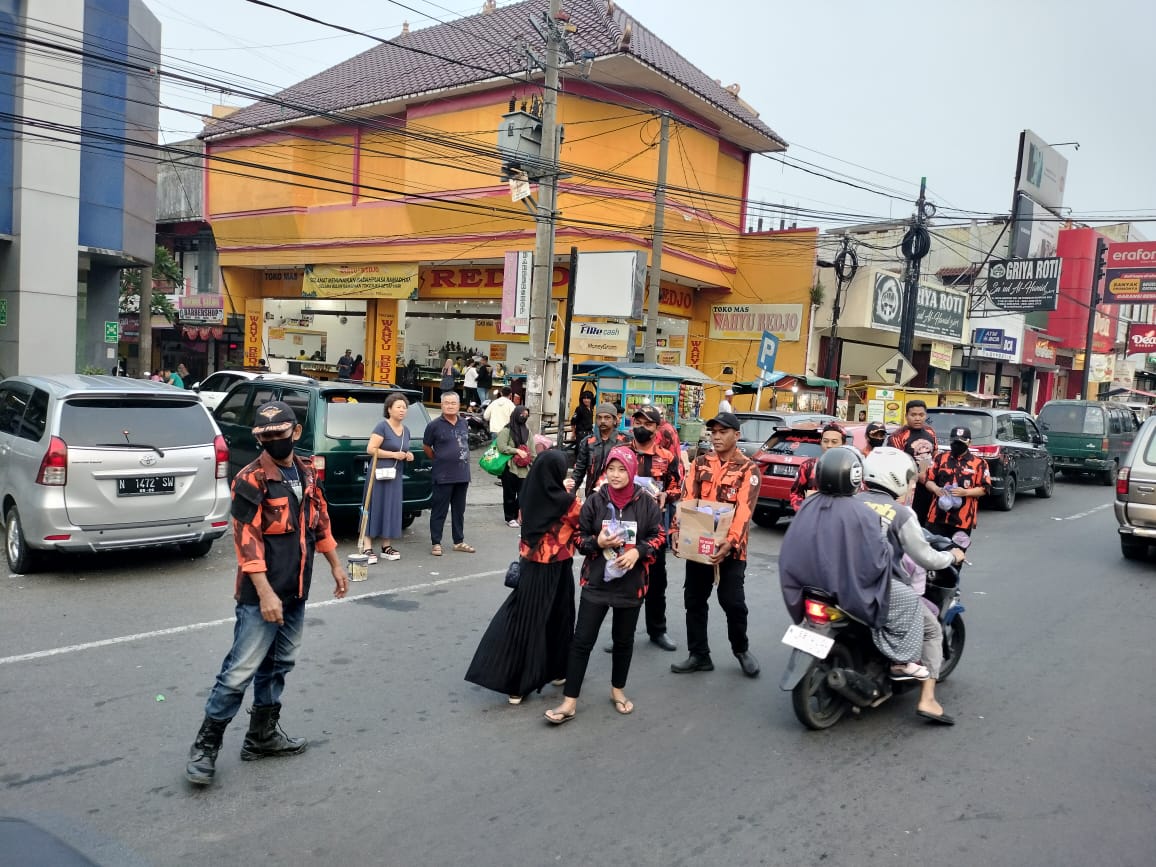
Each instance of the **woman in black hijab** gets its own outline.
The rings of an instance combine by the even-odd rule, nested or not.
[[[527,476],[536,451],[536,445],[527,425],[529,413],[525,406],[516,406],[507,425],[499,432],[495,445],[499,453],[511,456],[500,478],[503,490],[503,510],[505,522],[511,527],[519,527],[520,496],[524,480]]]
[[[563,486],[568,467],[564,455],[556,449],[544,450],[534,461],[523,489],[523,519],[519,549],[520,580],[490,622],[467,672],[465,680],[509,696],[509,704],[520,705],[524,697],[550,682],[564,679],[575,616],[573,569],[572,565],[580,505]]]

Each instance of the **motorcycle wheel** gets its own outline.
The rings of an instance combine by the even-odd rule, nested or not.
[[[944,625],[944,640],[945,659],[937,682],[944,682],[959,663],[962,655],[966,639],[965,625],[961,615],[957,615],[950,625]]]
[[[813,730],[823,730],[834,726],[850,708],[850,704],[842,697],[828,688],[826,681],[828,672],[834,668],[845,668],[854,666],[853,656],[848,648],[837,642],[825,660],[813,662],[806,674],[792,691],[792,704],[797,719],[807,728]]]

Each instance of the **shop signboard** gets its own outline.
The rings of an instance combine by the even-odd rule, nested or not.
[[[953,348],[951,344],[939,341],[932,341],[931,346],[929,360],[929,366],[937,369],[949,371],[952,367],[953,353]]]
[[[1128,327],[1126,355],[1145,354],[1156,350],[1156,325],[1141,323],[1134,323]]]
[[[1135,242],[1113,243],[1108,246],[1105,271],[1104,304],[1140,304],[1147,305],[1156,303],[1156,242]]]
[[[927,339],[943,339],[956,344],[963,342],[967,307],[967,294],[945,288],[921,284],[917,293],[915,335]],[[870,320],[871,327],[899,333],[901,327],[903,291],[899,276],[885,271],[877,271],[874,276],[874,282]]]
[[[503,333],[499,331],[499,320],[482,318],[475,320],[474,328],[474,340],[479,343],[502,341],[518,343],[527,343],[529,339],[529,334]]]
[[[662,365],[678,366],[682,364],[682,355],[680,351],[676,350],[666,350],[657,352],[657,362]]]
[[[705,359],[705,338],[697,337],[690,337],[688,340],[688,350],[687,361],[690,366],[699,369],[700,365]]]
[[[709,338],[722,340],[761,341],[764,333],[769,332],[782,341],[799,341],[803,317],[803,304],[717,304],[711,306],[709,326]]]
[[[302,297],[312,298],[361,299],[416,299],[418,291],[418,267],[416,263],[372,263],[367,264],[333,265],[327,264],[307,265],[304,272],[301,291]]]
[[[397,316],[395,303],[388,305],[379,305],[377,335],[377,370],[375,378],[376,382],[389,383],[394,381],[397,350]]]
[[[488,355],[491,362],[505,362],[508,358],[508,347],[507,343],[490,343]]]
[[[574,326],[574,330],[571,342],[571,354],[622,358],[627,355],[634,342],[633,326],[623,323],[601,322],[576,322]]]
[[[978,346],[1000,348],[1003,344],[1005,335],[1003,329],[991,328],[978,328],[973,330],[973,343]]]
[[[533,254],[530,250],[505,253],[502,292],[502,307],[499,331],[508,334],[529,334],[531,288],[533,277]]]
[[[262,356],[263,302],[261,298],[246,298],[245,303],[244,363],[245,368],[258,368]]]
[[[1033,332],[1025,332],[1022,359],[1021,363],[1027,366],[1048,367],[1053,367],[1057,366],[1056,344]]]
[[[178,297],[177,302],[179,317],[182,322],[188,321],[211,324],[221,324],[225,323],[224,308],[224,297],[219,294],[205,293]]]
[[[1057,310],[1062,259],[1058,257],[995,260],[989,265],[987,289],[990,299],[995,306],[1006,311],[1022,313],[1052,311]]]

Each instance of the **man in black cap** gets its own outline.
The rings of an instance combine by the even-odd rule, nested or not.
[[[961,531],[970,536],[977,524],[979,498],[988,495],[991,489],[990,473],[986,460],[970,451],[971,431],[967,426],[958,426],[950,429],[950,451],[938,453],[928,473],[925,487],[932,497],[927,517],[927,527],[932,533],[950,538],[957,532]]]
[[[870,454],[875,449],[883,446],[887,436],[885,424],[876,420],[867,424],[865,431],[865,445],[863,453],[865,457]]]
[[[733,413],[721,412],[707,423],[713,449],[698,456],[691,466],[684,481],[682,500],[698,499],[734,505],[734,517],[726,539],[712,559],[713,565],[687,561],[684,590],[689,658],[670,667],[674,673],[686,673],[713,670],[708,639],[708,601],[718,575],[717,598],[726,615],[731,648],[745,676],[757,677],[760,665],[750,652],[747,634],[747,607],[745,601],[745,573],[749,526],[758,498],[761,479],[756,463],[744,455],[738,447],[740,421]],[[677,540],[677,516],[671,535]]]
[[[287,737],[279,725],[280,701],[286,675],[293,669],[300,648],[315,551],[324,554],[335,581],[334,597],[343,598],[349,581],[337,555],[326,503],[311,462],[294,455],[294,445],[303,431],[291,406],[276,400],[258,408],[253,432],[263,452],[237,474],[233,482],[231,514],[238,565],[234,597],[237,601],[234,639],[206,703],[204,720],[189,753],[185,777],[196,785],[209,785],[215,776],[215,764],[225,729],[240,708],[250,681],[254,687],[254,702],[241,755],[243,761],[302,753],[307,747],[306,739]]]
[[[595,433],[583,439],[579,445],[576,461],[570,477],[566,481],[567,490],[573,491],[576,486],[581,484],[587,497],[593,492],[596,483],[601,476],[609,452],[616,446],[628,443],[628,438],[617,430],[619,415],[617,408],[609,402],[604,402],[595,407]]]

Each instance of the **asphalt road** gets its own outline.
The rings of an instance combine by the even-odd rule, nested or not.
[[[915,718],[913,693],[821,734],[802,730],[777,682],[788,652],[778,641],[788,622],[778,592],[775,558],[785,531],[754,529],[748,581],[752,650],[764,665],[760,679],[746,680],[727,651],[723,619],[712,605],[715,672],[677,677],[667,666],[680,657],[639,642],[627,690],[638,709],[620,718],[608,701],[609,656],[595,651],[576,721],[556,730],[541,719],[558,691],[551,687],[517,707],[461,680],[477,641],[504,594],[500,577],[515,551],[515,531],[501,525],[498,488],[484,480],[474,487],[467,528],[478,554],[431,557],[421,519],[404,540],[402,562],[379,564],[342,604],[327,604],[327,572],[320,560],[302,656],[287,685],[283,721],[288,732],[310,737],[310,751],[296,758],[241,764],[242,719],[227,732],[215,787],[195,791],[183,781],[184,755],[200,721],[204,698],[230,642],[233,559],[226,544],[198,562],[158,552],[67,561],[56,573],[5,577],[0,593],[0,813],[36,820],[105,865],[245,863],[419,865],[481,864],[837,865],[1149,865],[1156,862],[1153,643],[1155,564],[1128,563],[1120,558],[1107,487],[1062,481],[1049,502],[1025,495],[1010,515],[983,511],[964,584],[968,643],[964,659],[939,696],[959,725],[936,729]],[[677,561],[670,590],[673,635],[684,646]]]

